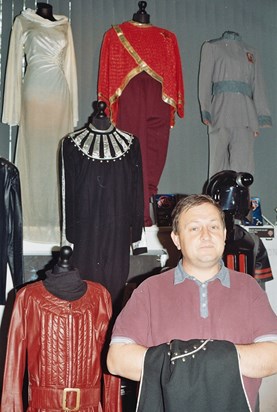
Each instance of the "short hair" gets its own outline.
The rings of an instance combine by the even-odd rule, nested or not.
[[[187,211],[194,207],[199,206],[203,204],[210,204],[214,206],[218,211],[224,227],[225,229],[225,216],[224,212],[221,207],[213,198],[208,195],[200,194],[193,194],[185,197],[179,200],[172,212],[172,229],[175,234],[179,233],[178,232],[178,228],[180,215],[185,211]]]

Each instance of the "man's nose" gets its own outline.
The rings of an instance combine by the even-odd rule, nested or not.
[[[203,225],[201,232],[201,236],[204,240],[205,239],[210,237],[210,232],[208,227],[204,226]]]

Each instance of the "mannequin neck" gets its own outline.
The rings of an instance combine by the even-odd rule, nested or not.
[[[77,269],[71,267],[68,269],[55,266],[53,271],[46,271],[46,279],[42,281],[46,289],[53,295],[61,299],[69,301],[73,301],[79,299],[86,293],[87,287],[87,283],[81,279],[79,272]]]
[[[231,31],[225,31],[222,36],[224,39],[235,40],[241,40],[241,35],[240,37],[239,33]]]
[[[91,118],[91,123],[94,128],[98,130],[107,130],[110,128],[111,124],[110,120],[107,116],[99,117],[95,116]]]
[[[36,14],[37,14],[42,17],[51,21],[56,21],[56,20],[53,15],[53,10],[51,5],[46,3],[38,3],[37,6]]]
[[[151,15],[147,14],[136,13],[135,15],[134,13],[132,20],[138,23],[145,24],[149,24],[150,22],[150,16]]]

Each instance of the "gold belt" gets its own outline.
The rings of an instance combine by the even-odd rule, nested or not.
[[[66,412],[73,411],[78,411],[80,407],[80,389],[78,388],[64,388],[63,390],[63,394],[62,405],[63,411],[68,411]],[[75,406],[73,407],[68,407],[67,404],[67,394],[72,393],[72,392],[76,392]]]

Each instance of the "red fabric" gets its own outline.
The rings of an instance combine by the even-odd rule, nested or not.
[[[146,73],[142,72],[133,78],[126,87],[119,98],[118,105],[118,114],[117,125],[119,129],[124,130],[138,137],[140,144],[142,159],[143,182],[144,194],[144,226],[150,226],[153,224],[150,216],[149,200],[153,195],[157,193],[157,188],[166,160],[170,129],[170,106],[161,99],[162,85]]]
[[[120,41],[114,28],[109,29],[104,36],[100,56],[100,60],[98,84],[98,99],[106,102],[110,111],[111,120],[116,124],[118,111],[118,99],[128,82],[132,78],[140,72],[145,71],[157,80],[157,77],[163,86],[162,95],[162,99],[171,105],[171,126],[174,126],[174,117],[176,110],[180,117],[184,117],[184,88],[181,62],[178,44],[175,34],[165,29],[150,25],[143,25],[132,22],[125,22],[119,25],[125,36],[143,62],[139,65]]]
[[[256,269],[255,272],[255,276],[254,276],[256,280],[264,281],[267,280],[272,280],[273,278],[272,272],[270,267],[266,267],[268,268],[258,269]]]
[[[247,266],[246,262],[247,264],[246,258],[247,260],[247,256],[243,254],[239,254],[239,271],[245,273],[247,273]]]
[[[229,269],[236,270],[237,270],[243,273],[248,273],[247,270],[247,260],[246,262],[247,256],[243,254],[234,255],[236,254],[228,254],[226,258],[226,265]],[[238,268],[236,268],[236,262],[238,258]]]
[[[233,269],[235,268],[234,259],[234,255],[230,255],[228,254],[227,256],[227,260],[226,265],[228,268]]]
[[[29,399],[28,412],[62,410],[62,398],[65,388],[75,388],[66,395],[66,403],[69,408],[76,405],[76,389],[80,390],[80,405],[79,412],[121,412],[120,389],[120,378],[104,376],[105,389],[104,394],[104,409],[101,403],[101,383],[102,379],[101,360],[101,353],[104,343],[111,315],[111,299],[109,293],[102,285],[87,281],[88,289],[84,296],[77,300],[69,302],[58,298],[49,293],[40,281],[25,287],[18,292],[13,310],[8,339],[1,406],[1,412],[23,412],[22,389],[26,359],[28,368],[29,384]]]

